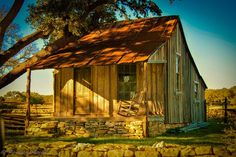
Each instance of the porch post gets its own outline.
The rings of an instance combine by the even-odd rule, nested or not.
[[[148,63],[144,62],[143,67],[143,87],[144,97],[144,101],[146,109],[146,115],[148,115],[148,110],[147,112],[148,109],[146,99],[147,101],[147,64]]]
[[[144,98],[144,102],[146,113],[145,111],[146,115],[145,113],[145,119],[146,119],[144,123],[145,123],[144,134],[145,137],[148,137],[148,114],[149,110],[148,112],[147,96],[147,62],[144,62],[143,65],[143,86]]]
[[[26,91],[26,112],[25,125],[25,129],[29,126],[30,116],[30,91],[31,77],[31,69],[29,68],[27,68],[27,76]]]

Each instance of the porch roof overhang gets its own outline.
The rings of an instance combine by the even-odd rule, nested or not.
[[[128,21],[123,21],[115,23],[112,27],[101,30],[94,31],[87,35],[83,37],[79,40],[69,44],[65,47],[40,60],[30,68],[33,69],[61,68],[70,67],[77,67],[97,65],[106,65],[113,64],[132,63],[144,61],[147,61],[151,55],[153,53],[170,38],[175,27],[178,22],[178,16],[163,16],[165,17],[148,18],[144,19],[140,19]]]

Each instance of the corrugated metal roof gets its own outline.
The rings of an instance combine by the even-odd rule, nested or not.
[[[169,39],[178,21],[178,16],[167,16],[163,17],[159,17],[117,22],[112,27],[101,30],[94,31],[87,35],[83,37],[75,44],[70,45],[56,52],[51,55],[44,58],[40,60],[32,67],[33,69],[52,68],[73,67],[77,67],[95,65],[121,64],[124,63],[133,63],[141,61],[146,61],[155,50],[165,42]]]

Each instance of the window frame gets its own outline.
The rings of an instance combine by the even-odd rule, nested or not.
[[[194,81],[194,89],[193,87],[194,97],[195,103],[198,103],[200,100],[200,95],[199,86],[199,82],[198,81]]]
[[[182,89],[181,82],[181,53],[176,52],[175,61],[175,79],[176,83],[175,81],[175,86],[176,94],[181,94]]]
[[[134,64],[123,64],[117,65],[117,99],[120,100],[131,100],[134,95],[135,95],[137,88],[137,75],[136,68],[137,68],[136,64],[132,63]],[[123,86],[123,90],[121,90],[121,85]],[[122,82],[121,77],[123,77],[123,81]],[[127,81],[124,81],[125,79],[126,76]],[[131,78],[134,77],[133,79]],[[126,86],[127,85],[129,86]],[[127,90],[124,90],[125,89]]]

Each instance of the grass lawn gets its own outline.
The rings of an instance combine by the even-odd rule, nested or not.
[[[144,145],[152,145],[157,142],[163,141],[166,143],[174,144],[189,145],[224,145],[224,141],[223,136],[224,132],[223,131],[226,126],[224,124],[220,124],[215,121],[209,121],[209,125],[208,127],[192,131],[185,133],[167,134],[167,133],[156,137],[152,137],[140,139],[132,139],[116,137],[112,137],[92,138],[82,138],[60,137],[56,138],[40,137],[31,137],[19,136],[9,137],[6,141],[6,143],[19,143],[30,142],[34,143],[62,141],[74,141],[82,143],[103,144],[108,143],[123,144]]]

